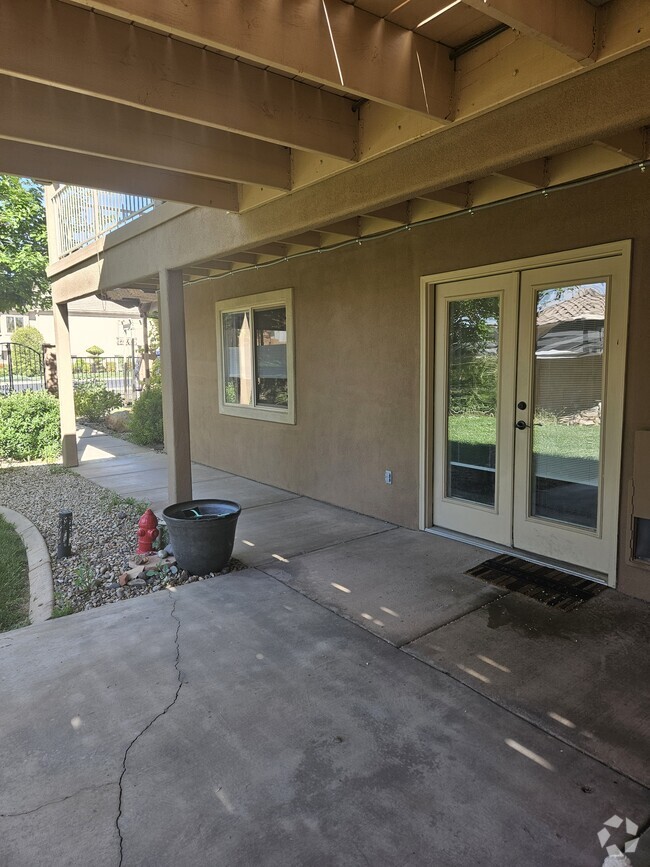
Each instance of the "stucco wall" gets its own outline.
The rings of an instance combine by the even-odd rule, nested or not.
[[[631,469],[634,430],[650,427],[650,401],[647,397],[647,334],[650,321],[650,293],[647,288],[650,251],[650,204],[648,174],[635,173],[530,200],[515,202],[335,252],[299,258],[273,267],[186,287],[186,304],[193,459],[408,526],[417,527],[419,436],[419,277],[425,275],[628,238],[634,238],[622,479],[621,550],[627,542],[627,490]],[[289,426],[219,415],[217,405],[215,300],[286,287],[294,287],[297,425]],[[620,554],[619,588],[628,592],[650,597],[650,572],[627,565]],[[386,486],[383,478],[385,468],[393,470],[393,486]]]

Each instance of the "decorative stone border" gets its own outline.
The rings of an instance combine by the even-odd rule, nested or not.
[[[33,523],[21,514],[11,509],[0,506],[0,514],[12,525],[20,536],[26,549],[28,564],[28,573],[30,588],[30,604],[29,615],[31,624],[41,623],[49,619],[52,613],[54,601],[54,594],[50,555],[43,537]]]

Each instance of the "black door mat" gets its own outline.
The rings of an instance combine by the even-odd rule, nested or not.
[[[483,562],[465,573],[480,578],[498,587],[527,596],[548,606],[568,612],[601,593],[606,587],[595,582],[542,565],[526,561],[510,555],[500,555]]]

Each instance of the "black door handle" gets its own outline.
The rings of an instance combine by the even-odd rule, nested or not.
[[[515,427],[519,430],[524,430],[529,427],[524,421],[520,420],[515,423]]]

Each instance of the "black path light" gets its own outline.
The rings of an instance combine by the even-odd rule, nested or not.
[[[67,510],[59,511],[59,527],[57,551],[57,559],[62,559],[70,557],[72,553],[71,542],[72,520],[72,511]]]

